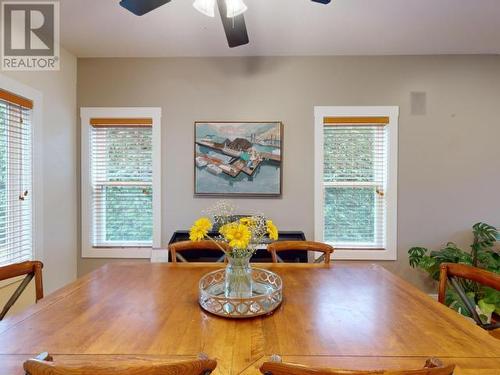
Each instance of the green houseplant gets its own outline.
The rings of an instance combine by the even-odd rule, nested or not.
[[[411,267],[420,269],[426,272],[435,280],[439,280],[440,267],[441,263],[460,263],[482,268],[495,273],[500,273],[500,253],[494,249],[494,244],[498,239],[499,233],[495,227],[484,223],[477,223],[472,228],[474,239],[470,251],[465,251],[459,248],[455,243],[451,242],[447,243],[442,249],[435,251],[431,251],[422,247],[414,247],[409,250],[409,262]],[[500,292],[493,289],[482,286],[470,281],[465,280],[461,280],[460,283],[467,296],[476,306],[481,319],[486,323],[490,321],[493,313],[500,315]],[[446,304],[451,308],[466,316],[470,315],[461,299],[453,288],[447,288]]]

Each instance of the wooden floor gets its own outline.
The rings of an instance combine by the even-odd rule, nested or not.
[[[78,363],[90,360],[107,362],[121,358],[133,358],[137,361],[152,360],[172,361],[193,358],[201,351],[219,360],[217,374],[257,374],[259,365],[272,354],[280,354],[286,361],[314,365],[359,369],[421,367],[427,357],[439,357],[446,363],[457,363],[457,375],[500,375],[500,342],[476,326],[381,267],[355,264],[327,265],[296,264],[260,265],[280,274],[284,282],[284,303],[272,316],[249,320],[233,321],[213,316],[202,311],[197,304],[197,284],[200,276],[221,265],[183,264],[143,264],[112,264],[102,268],[55,293],[24,313],[0,323],[0,368],[13,375],[22,374],[21,365],[26,358],[43,351],[48,351],[59,361]]]

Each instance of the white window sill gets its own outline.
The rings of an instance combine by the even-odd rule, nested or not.
[[[119,247],[114,248],[90,248],[82,250],[82,258],[113,258],[136,259],[151,259],[152,247],[144,248],[139,248],[129,247],[125,248]]]
[[[345,250],[347,249],[336,249],[332,255],[331,259],[336,260],[397,260],[397,251],[388,249],[384,250],[368,249],[359,250],[353,249]]]

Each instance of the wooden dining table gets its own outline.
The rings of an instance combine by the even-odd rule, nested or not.
[[[47,297],[22,313],[0,322],[0,374],[23,375],[22,362],[41,352],[50,352],[56,361],[68,364],[116,362],[121,359],[132,361],[175,361],[194,358],[202,352],[218,360],[217,374],[259,374],[258,367],[273,354],[281,355],[285,361],[325,367],[357,369],[382,369],[421,368],[428,357],[438,357],[444,362],[457,364],[457,375],[500,375],[500,342],[466,319],[380,266],[351,263],[325,265],[315,264],[257,264],[253,266],[269,269],[281,276],[284,284],[284,301],[272,315],[250,319],[232,320],[214,316],[202,310],[198,304],[198,282],[201,276],[222,265],[218,264],[187,264],[112,263],[81,278]]]

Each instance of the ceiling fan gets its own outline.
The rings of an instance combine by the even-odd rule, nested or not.
[[[199,11],[208,16],[215,17],[215,3],[217,3],[228,43],[231,48],[243,45],[248,44],[249,40],[243,13],[248,9],[242,0],[194,0],[193,6]],[[120,5],[136,15],[141,16],[161,6],[170,2],[172,0],[121,0]],[[324,4],[329,4],[332,0],[311,0],[311,1]]]

